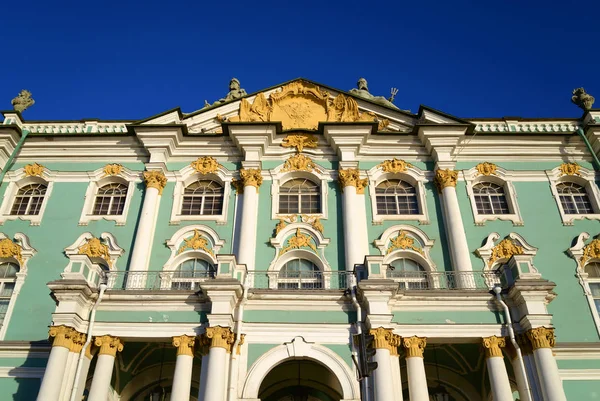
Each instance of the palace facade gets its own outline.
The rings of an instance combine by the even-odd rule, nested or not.
[[[600,110],[592,109],[593,97],[578,89],[572,99],[583,111],[580,118],[459,118],[422,105],[415,114],[395,107],[394,99],[371,95],[364,79],[350,92],[299,79],[248,95],[234,78],[225,97],[191,114],[176,108],[140,121],[27,121],[23,116],[33,101],[26,90],[13,101],[14,110],[4,112],[0,130],[0,387],[1,399],[51,401],[360,401],[555,401],[600,399],[600,192],[599,188]]]

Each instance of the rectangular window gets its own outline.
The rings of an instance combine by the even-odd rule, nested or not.
[[[600,315],[600,283],[591,283],[589,284],[597,311]]]

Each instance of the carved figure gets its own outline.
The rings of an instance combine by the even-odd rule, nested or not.
[[[585,92],[584,88],[578,88],[573,90],[572,102],[579,107],[585,111],[587,111],[591,109],[595,101],[595,98],[589,94]]]
[[[523,255],[523,248],[515,243],[514,241],[508,238],[505,238],[492,249],[492,254],[487,264],[491,267],[497,260],[504,259],[509,259],[514,255]]]
[[[109,265],[113,265],[111,260],[107,245],[102,243],[99,238],[92,237],[83,245],[79,249],[79,254],[87,255],[89,258],[94,257],[104,259]]]
[[[379,165],[384,172],[393,173],[398,173],[405,172],[408,167],[413,167],[410,163],[395,158],[391,160],[386,160]]]
[[[400,231],[396,238],[390,240],[390,244],[387,250],[387,254],[388,254],[395,250],[400,249],[409,249],[417,252],[423,255],[423,251],[415,245],[415,240],[407,235],[404,231]]]
[[[220,165],[215,158],[208,156],[204,157],[200,157],[195,161],[190,164],[199,173],[204,175],[218,171]]]
[[[21,265],[23,262],[21,251],[22,249],[20,245],[7,238],[3,238],[5,239],[0,240],[0,257],[3,258],[14,257]]]
[[[281,146],[286,147],[295,147],[298,152],[303,152],[304,147],[311,148],[315,148],[318,146],[317,139],[313,135],[301,134],[291,134],[286,136],[283,140]]]
[[[35,102],[31,95],[33,95],[29,91],[24,89],[13,99],[12,99],[11,103],[15,111],[22,112],[32,106]]]
[[[207,247],[208,243],[207,239],[203,238],[199,231],[195,228],[193,236],[189,238],[184,240],[184,243],[179,250],[178,254],[183,252],[187,249],[197,250],[199,249],[204,251],[208,253],[214,257],[213,251]]]
[[[561,177],[563,175],[574,175],[581,176],[580,170],[580,166],[576,163],[562,163],[559,167]]]
[[[476,166],[476,169],[480,175],[490,176],[491,175],[496,175],[497,166],[495,164],[487,162],[483,162],[485,163],[481,163]]]
[[[287,242],[287,246],[280,251],[280,255],[283,254],[292,249],[299,249],[305,247],[311,248],[314,252],[318,252],[315,246],[312,242],[310,235],[301,233],[300,229],[298,228],[295,235],[289,238]]]
[[[370,93],[368,89],[367,80],[364,78],[360,78],[357,83],[357,89],[352,89],[348,92],[350,93],[363,98],[380,104],[384,106],[393,108],[397,109],[399,108],[392,103],[397,93],[397,89],[393,87],[391,97],[388,99],[382,96],[375,96]]]
[[[229,85],[229,91],[225,97],[218,100],[211,105],[213,106],[225,103],[234,100],[238,99],[247,95],[247,93],[244,89],[240,87],[240,81],[236,78],[232,78]],[[205,106],[203,107],[208,107],[208,104],[205,100]]]
[[[299,153],[292,156],[287,160],[285,162],[283,167],[281,171],[283,172],[292,171],[304,171],[313,172],[317,167],[315,163],[308,157]]]

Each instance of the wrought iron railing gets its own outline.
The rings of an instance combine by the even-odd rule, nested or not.
[[[386,277],[399,283],[400,289],[405,290],[490,290],[495,286],[501,284],[501,273],[490,271],[483,271],[463,272],[455,271],[433,272],[408,272],[392,270],[387,270]]]
[[[209,280],[214,278],[214,272],[209,272],[197,271],[193,272],[177,271],[178,272],[168,271],[112,271],[106,272],[104,278],[109,290],[200,290],[199,284],[204,281]]]
[[[343,290],[347,288],[353,272],[342,271],[320,272],[321,271],[299,272],[256,271],[248,271],[246,281],[250,288],[255,289],[290,290]]]

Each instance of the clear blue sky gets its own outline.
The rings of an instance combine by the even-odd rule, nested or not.
[[[400,89],[395,102],[401,108],[416,111],[421,103],[461,117],[579,117],[582,113],[570,103],[571,89],[581,86],[598,99],[595,106],[600,108],[600,1],[591,1],[478,1],[466,2],[444,1],[255,1],[235,2],[227,1],[68,1],[25,0],[3,2],[0,18],[0,37],[4,46],[0,66],[0,109],[11,109],[10,101],[23,87],[32,91],[36,104],[24,113],[24,119],[141,119],[178,106],[186,113],[202,108],[205,99],[211,102],[225,95],[230,77],[236,76],[249,93],[301,76],[343,90],[353,88],[360,75],[368,79],[371,93],[387,96],[392,85]]]

